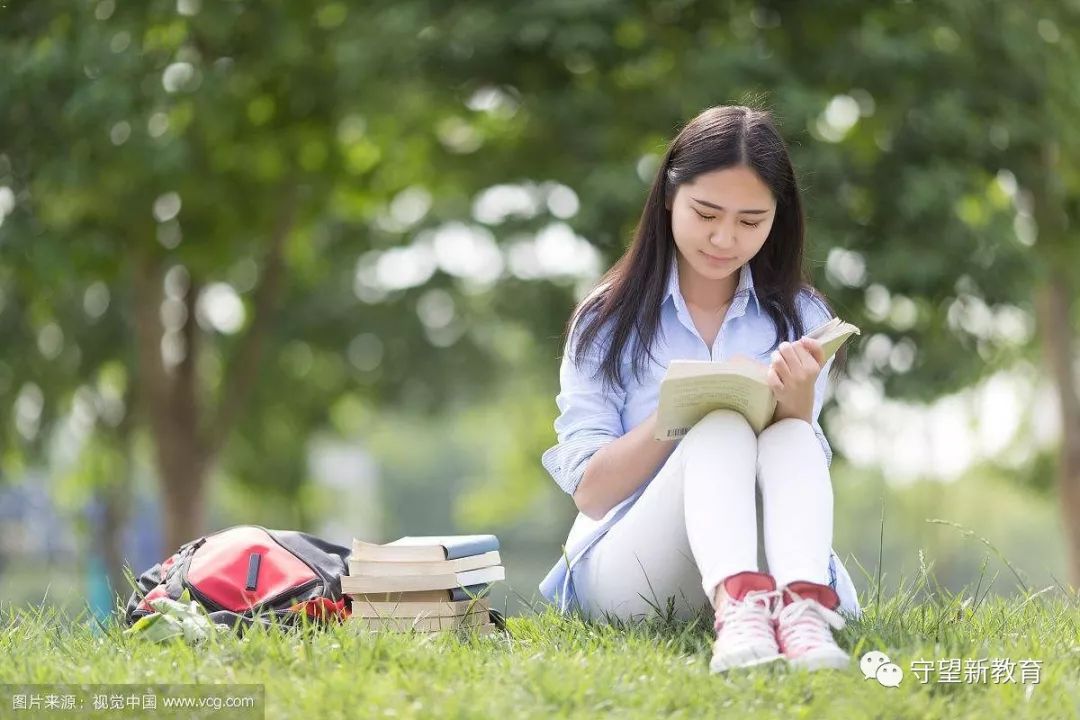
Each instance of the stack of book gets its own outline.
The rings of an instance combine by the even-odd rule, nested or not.
[[[490,618],[490,599],[486,596],[491,584],[506,578],[501,564],[498,539],[493,535],[443,536],[406,537],[381,545],[354,539],[349,564],[349,574],[341,578],[342,592],[352,598],[351,622],[361,624],[371,630],[434,632],[468,630],[485,635],[495,630]]]

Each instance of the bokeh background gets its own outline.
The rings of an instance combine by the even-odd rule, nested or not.
[[[552,443],[564,325],[573,306],[627,246],[662,149],[681,124],[711,104],[749,104],[773,109],[795,158],[808,216],[808,271],[842,317],[862,328],[844,376],[835,382],[822,421],[835,449],[835,545],[864,594],[879,574],[888,588],[928,570],[953,590],[983,578],[998,592],[1080,582],[1080,402],[1077,364],[1080,178],[1080,4],[1075,0],[924,0],[917,2],[493,1],[8,0],[0,3],[0,604],[51,603],[108,614],[127,565],[137,573],[200,533],[238,523],[307,530],[339,543],[421,534],[493,532],[501,538],[508,580],[495,596],[513,614],[536,606],[536,583],[555,560],[576,510],[538,461]]]

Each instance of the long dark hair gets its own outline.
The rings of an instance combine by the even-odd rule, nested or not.
[[[675,249],[668,204],[679,186],[709,172],[744,165],[755,171],[770,189],[777,203],[775,218],[768,237],[756,255],[749,261],[758,301],[775,323],[776,337],[771,350],[790,337],[801,337],[805,331],[796,307],[796,296],[802,288],[810,291],[831,310],[829,303],[811,284],[804,267],[804,218],[797,183],[788,150],[768,111],[739,106],[723,106],[707,109],[688,123],[671,142],[656,173],[630,247],[600,280],[596,289],[579,304],[567,324],[566,335],[572,339],[577,321],[583,324],[572,357],[579,366],[590,352],[600,330],[610,323],[611,333],[599,367],[608,385],[622,384],[621,359],[627,343],[634,339],[632,367],[635,378],[640,378],[659,326],[661,308]],[[843,366],[845,352],[841,348],[833,369]]]

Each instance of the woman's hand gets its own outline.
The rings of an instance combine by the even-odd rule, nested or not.
[[[814,384],[824,364],[824,355],[819,341],[804,337],[794,343],[784,342],[772,353],[768,381],[777,399],[777,406],[773,418],[773,422],[788,418],[799,418],[811,424],[814,404]]]

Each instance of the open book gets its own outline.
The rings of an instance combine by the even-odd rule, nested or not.
[[[757,434],[770,424],[777,402],[767,381],[768,365],[740,358],[727,361],[671,360],[660,385],[655,439],[662,440],[681,438],[696,423],[711,411],[719,409],[732,409],[742,414]],[[834,318],[805,334],[821,343],[826,363],[851,336],[860,334],[858,327]]]

